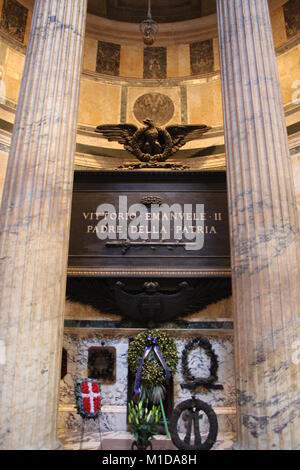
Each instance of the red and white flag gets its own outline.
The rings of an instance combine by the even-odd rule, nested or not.
[[[77,408],[78,412],[83,418],[88,419],[95,419],[99,416],[101,404],[100,390],[97,382],[91,379],[79,379],[76,383],[76,389],[75,389]]]

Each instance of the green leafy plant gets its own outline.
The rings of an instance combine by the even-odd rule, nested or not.
[[[147,399],[146,401],[142,400],[135,404],[132,400],[128,405],[129,415],[128,419],[131,426],[131,431],[136,441],[138,448],[147,448],[149,441],[153,436],[157,434],[157,427],[161,419],[161,412],[159,406],[154,405],[149,409],[149,400]]]

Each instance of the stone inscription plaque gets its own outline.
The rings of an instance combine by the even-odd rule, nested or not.
[[[191,173],[141,172],[131,173],[93,172],[81,172],[75,174],[69,254],[69,275],[138,276],[165,276],[179,276],[223,275],[230,274],[230,256],[226,180],[225,173]]]

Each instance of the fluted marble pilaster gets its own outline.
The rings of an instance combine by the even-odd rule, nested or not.
[[[237,448],[248,449],[300,449],[300,366],[293,363],[293,343],[300,338],[299,320],[300,304],[299,249],[299,226],[296,203],[290,166],[286,127],[280,89],[267,0],[217,0],[225,133],[227,158],[232,251],[233,289],[235,312],[235,337],[236,377],[238,397],[238,437]]]
[[[0,370],[0,449],[53,449],[59,446],[56,436],[56,423],[65,295],[65,287],[76,131],[81,67],[86,15],[87,0],[36,0],[32,21],[32,25],[14,128],[1,209],[0,274],[0,337],[1,349]]]

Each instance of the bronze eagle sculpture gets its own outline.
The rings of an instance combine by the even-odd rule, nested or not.
[[[96,128],[96,132],[100,134],[109,141],[115,141],[123,145],[125,149],[136,157],[140,162],[165,162],[171,156],[178,152],[179,149],[184,146],[187,142],[201,138],[207,132],[212,128],[205,125],[174,125],[164,128],[156,127],[152,120],[146,118],[143,122],[147,126],[139,129],[134,124],[101,125]]]

